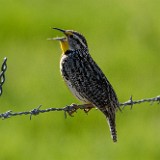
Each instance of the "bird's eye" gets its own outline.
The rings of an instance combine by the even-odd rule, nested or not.
[[[70,35],[70,38],[73,38],[73,35]]]

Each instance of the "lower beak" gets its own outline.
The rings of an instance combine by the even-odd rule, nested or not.
[[[54,38],[49,38],[46,40],[53,40],[62,41],[66,41],[66,37],[56,37]]]

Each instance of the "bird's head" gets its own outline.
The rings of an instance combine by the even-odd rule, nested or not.
[[[81,34],[75,31],[71,30],[65,30],[57,28],[52,28],[59,31],[65,34],[65,37],[62,37],[52,38],[52,40],[56,40],[60,41],[61,48],[63,53],[64,53],[68,50],[72,50],[72,51],[81,49],[88,48],[87,42],[84,36]]]

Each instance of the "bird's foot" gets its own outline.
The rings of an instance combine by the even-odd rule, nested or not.
[[[66,107],[66,112],[67,112],[69,116],[74,117],[73,114],[78,111],[76,110],[79,108],[77,104],[72,103],[72,104]]]
[[[65,107],[65,117],[67,117],[67,113],[66,115],[67,112],[69,116],[74,117],[73,115],[76,111],[77,112],[78,109],[80,109],[84,110],[85,113],[87,113],[93,108],[95,107],[91,104],[86,104],[78,105],[73,103],[70,105]]]

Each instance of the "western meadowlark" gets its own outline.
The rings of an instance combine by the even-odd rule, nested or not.
[[[60,37],[54,38],[52,39],[60,41],[60,43],[62,51],[62,56],[60,62],[60,68],[62,76],[67,85],[71,91],[78,99],[86,104],[91,104],[99,109],[106,116],[108,124],[110,128],[111,136],[114,142],[118,141],[117,140],[116,128],[115,119],[115,113],[117,109],[118,107],[119,109],[119,103],[116,94],[108,80],[102,71],[90,55],[86,39],[83,35],[75,31],[71,30],[64,30],[57,28],[52,28],[54,29],[63,32],[65,35],[65,37]]]

